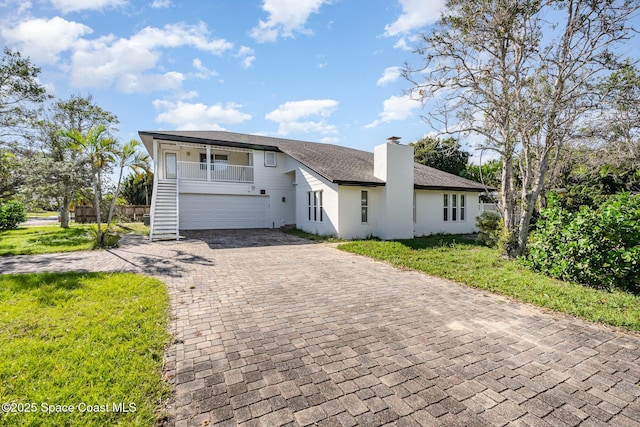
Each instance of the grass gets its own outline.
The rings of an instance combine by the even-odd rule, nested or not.
[[[42,217],[57,217],[60,213],[56,211],[33,211],[31,212],[27,212],[26,214],[27,218]]]
[[[0,425],[14,426],[31,425],[68,425],[99,426],[110,425],[153,426],[158,424],[160,401],[168,396],[169,386],[160,378],[164,348],[167,343],[168,297],[165,286],[157,279],[131,274],[44,273],[20,275],[0,275],[0,403],[27,405],[36,412],[0,414]],[[46,412],[48,405],[74,405],[74,413]],[[113,403],[135,410],[127,413],[114,411]],[[83,404],[99,410],[108,407],[109,412],[89,412]]]
[[[88,225],[72,225],[69,229],[64,229],[57,225],[49,226],[20,227],[14,230],[0,231],[0,256],[35,254],[89,250],[93,248],[93,242],[88,233]]]
[[[67,229],[63,229],[59,225],[20,227],[14,230],[0,231],[0,256],[25,255],[90,250],[94,248],[94,241],[88,231],[92,225],[86,224],[73,224]],[[149,228],[140,223],[125,223],[114,226],[115,232],[119,233],[149,235]]]
[[[118,223],[115,229],[118,232],[128,234],[135,234],[139,235],[148,236],[149,234],[149,227],[140,222],[132,222],[130,223]]]
[[[299,229],[292,229],[290,230],[285,230],[286,233],[309,240],[317,242],[342,242],[345,240],[333,236],[329,236],[310,233]]]
[[[395,265],[421,271],[436,276],[452,280],[468,286],[501,294],[525,302],[592,321],[626,329],[632,331],[640,331],[640,297],[620,291],[607,292],[576,284],[560,281],[529,270],[517,260],[506,260],[501,258],[497,250],[478,245],[473,240],[463,236],[430,236],[411,240],[389,241],[356,241],[340,244],[338,248],[346,251],[387,261]]]

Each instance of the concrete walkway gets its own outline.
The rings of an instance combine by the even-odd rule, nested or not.
[[[167,283],[171,297],[173,343],[167,351],[165,373],[175,392],[167,408],[169,425],[245,425],[249,426],[308,425],[346,426],[409,425],[499,426],[504,425],[597,425],[640,426],[640,338],[566,317],[544,313],[535,308],[453,283],[336,250],[329,245],[313,244],[276,231],[246,231],[195,233],[182,242],[147,243],[139,239],[128,239],[123,247],[112,251],[0,258],[0,272],[81,270],[92,271],[136,271],[158,276]]]

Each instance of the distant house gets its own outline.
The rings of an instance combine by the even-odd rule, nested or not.
[[[151,238],[178,238],[180,230],[252,228],[278,228],[287,224],[312,233],[336,236],[349,239],[376,236],[382,239],[408,238],[437,233],[466,233],[475,231],[475,220],[479,213],[479,194],[486,189],[481,184],[416,163],[413,159],[413,146],[398,144],[395,140],[376,146],[373,153],[334,145],[218,131],[139,131],[141,138],[154,163],[154,183]]]

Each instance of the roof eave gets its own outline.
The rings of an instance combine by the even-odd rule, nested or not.
[[[426,185],[414,184],[414,189],[425,190],[452,190],[459,191],[480,192],[491,191],[491,188],[478,188],[459,186],[436,186]]]
[[[149,136],[155,139],[160,139],[168,141],[177,142],[193,143],[209,145],[215,145],[232,147],[236,148],[255,149],[259,150],[281,152],[279,148],[275,146],[228,141],[208,138],[203,138],[188,136],[173,135],[157,132],[140,131],[138,132],[141,137],[145,136]]]

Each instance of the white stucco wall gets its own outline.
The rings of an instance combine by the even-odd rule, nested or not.
[[[295,171],[296,195],[297,202],[295,223],[298,228],[308,232],[323,235],[338,235],[339,225],[339,216],[338,205],[339,201],[338,190],[338,186],[328,181],[299,163],[295,162],[297,167]],[[310,221],[308,214],[308,191],[322,191],[323,205],[323,221]]]
[[[416,190],[416,209],[415,236],[421,236],[440,233],[456,234],[477,232],[476,218],[479,214],[479,193],[474,192],[435,190]],[[460,194],[465,194],[465,221],[449,221],[445,222],[443,218],[443,210],[444,206],[443,197],[443,193],[452,194],[457,194],[459,199]]]
[[[376,235],[381,217],[382,195],[383,187],[339,186],[339,220],[340,228],[338,236],[345,239],[350,239],[367,238]],[[362,224],[361,206],[361,191],[368,191],[368,221]]]

